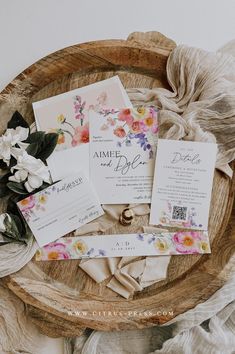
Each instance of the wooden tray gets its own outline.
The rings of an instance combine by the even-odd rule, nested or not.
[[[135,295],[133,299],[127,301],[107,288],[104,283],[98,285],[78,267],[79,261],[73,260],[67,261],[39,262],[31,261],[20,271],[3,279],[5,283],[25,304],[29,315],[42,332],[49,336],[76,336],[81,334],[86,327],[101,330],[129,329],[140,328],[165,323],[181,313],[208,299],[215,291],[223,285],[232,270],[235,245],[235,217],[231,217],[231,213],[234,196],[235,177],[231,180],[221,172],[216,171],[214,181],[209,223],[209,231],[212,248],[212,255],[198,255],[172,256],[170,264],[167,279],[156,284]],[[33,121],[31,102],[48,97],[110,77],[116,74],[119,75],[125,87],[168,87],[166,76],[166,66],[167,58],[175,43],[162,35],[157,33],[139,34],[138,38],[130,36],[128,41],[122,40],[107,40],[76,45],[56,52],[40,60],[27,69],[21,74],[2,92],[6,95],[12,95],[16,89],[21,90],[27,89],[27,97],[22,108],[29,122]],[[7,121],[2,121],[1,126],[5,128]],[[143,224],[147,220],[143,216]]]

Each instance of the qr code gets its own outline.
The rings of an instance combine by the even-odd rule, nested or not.
[[[179,206],[173,206],[172,216],[172,220],[186,220],[187,218],[187,207]]]

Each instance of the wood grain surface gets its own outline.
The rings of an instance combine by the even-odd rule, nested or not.
[[[140,328],[166,323],[179,314],[206,300],[223,285],[234,267],[235,235],[235,218],[232,212],[235,186],[235,177],[231,180],[219,171],[215,171],[209,222],[209,235],[212,247],[212,255],[188,255],[171,257],[167,278],[137,293],[128,301],[106,287],[106,281],[98,285],[78,267],[79,260],[39,262],[33,260],[18,272],[3,279],[5,283],[26,305],[28,313],[42,333],[52,337],[67,336],[78,336],[87,328],[107,331]],[[158,32],[150,32],[146,34],[140,33],[131,34],[127,40],[109,40],[85,43],[60,50],[42,59],[24,71],[2,92],[2,97],[15,95],[20,92],[26,92],[24,99],[16,101],[16,106],[25,116],[29,122],[33,122],[32,102],[105,79],[117,74],[126,88],[137,87],[168,87],[166,76],[166,63],[171,50],[175,47],[175,43]],[[140,225],[148,223],[147,216],[140,216],[136,225],[136,231],[140,230]],[[6,129],[7,117],[1,120],[1,128]],[[0,102],[0,109],[4,108],[4,102]],[[126,227],[122,232],[129,232]]]

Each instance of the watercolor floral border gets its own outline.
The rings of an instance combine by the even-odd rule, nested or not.
[[[177,220],[172,218],[173,205],[169,201],[165,201],[165,205],[164,206],[161,210],[160,212],[159,223],[164,226],[178,227],[189,228],[202,228],[203,225],[199,222],[196,209],[193,207],[187,207],[187,212],[186,219],[184,220]],[[181,207],[182,205],[181,201],[176,202],[178,203],[173,203],[177,206]]]
[[[140,106],[136,108],[113,109],[107,110],[103,110],[98,112],[101,117],[101,125],[100,130],[104,131],[112,129],[114,136],[118,138],[117,147],[121,148],[123,145],[127,147],[131,146],[134,141],[145,151],[149,152],[149,159],[153,159],[155,155],[159,128],[158,121],[158,109],[152,106],[148,107]]]
[[[136,241],[143,243],[143,250],[145,244],[153,246],[153,255],[171,255],[194,254],[205,254],[211,252],[209,242],[208,233],[200,231],[180,231],[178,232],[170,233],[164,232],[166,233],[136,234]],[[97,249],[88,247],[87,243],[82,238],[76,237],[64,237],[43,247],[36,252],[36,261],[64,260],[67,259],[94,258],[102,258],[110,256],[108,252],[101,248]]]

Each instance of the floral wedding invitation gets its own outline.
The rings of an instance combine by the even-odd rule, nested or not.
[[[77,89],[33,103],[33,107],[37,128],[38,130],[42,130],[48,132],[57,132],[59,135],[58,143],[55,151],[50,157],[47,162],[54,182],[80,170],[81,168],[89,174],[89,112],[91,109],[98,112],[107,112],[107,107],[132,107],[131,103],[125,90],[118,76],[117,76]],[[64,150],[74,148],[72,152]],[[63,169],[61,169],[61,161],[63,161]]]
[[[104,214],[103,210],[101,207],[96,194],[92,187],[87,180],[81,171],[77,174],[69,177],[53,185],[18,202],[17,205],[28,224],[36,239],[39,245],[42,246],[57,239]]]
[[[101,204],[145,203],[149,203],[151,200],[156,148],[158,135],[158,127],[157,110],[153,107],[140,107],[136,109],[129,108],[117,109],[111,109],[105,112],[91,110],[89,115],[90,129],[90,178],[98,194]]]
[[[150,224],[158,224],[166,226],[204,230],[208,230],[208,219],[214,171],[216,159],[217,145],[211,143],[171,140],[159,139],[155,168],[155,172],[152,197],[150,219]]]

